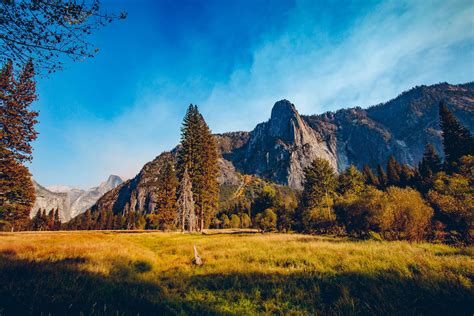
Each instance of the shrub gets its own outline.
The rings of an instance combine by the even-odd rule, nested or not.
[[[240,218],[235,214],[234,214],[231,216],[230,223],[231,228],[240,228],[241,224]]]
[[[230,221],[227,215],[225,214],[224,213],[221,217],[220,223],[221,221],[221,227],[224,228],[229,228],[230,226]]]
[[[389,187],[387,191],[388,199],[387,210],[384,211],[390,215],[384,216],[389,220],[381,225],[387,236],[388,235],[392,235],[390,239],[403,239],[419,241],[424,238],[428,231],[433,214],[433,210],[423,199],[418,191],[408,188]]]
[[[257,214],[255,221],[256,226],[264,232],[269,231],[273,231],[276,229],[277,221],[277,216],[273,210],[269,208],[262,213]]]
[[[465,241],[472,242],[473,238],[474,222],[474,168],[473,163],[474,157],[470,156],[461,158],[461,164],[460,173],[449,175],[443,172],[437,174],[434,180],[433,189],[428,192],[428,199],[438,213],[438,217],[446,224],[448,230],[453,230],[459,233]]]
[[[351,194],[346,194],[338,199],[335,207],[337,218],[339,223],[345,226],[347,231],[356,236],[367,236],[370,234],[378,233],[386,239],[395,239],[420,240],[426,235],[433,215],[433,211],[422,198],[419,192],[412,189],[406,188],[391,187],[385,192],[369,187],[359,195]]]
[[[244,213],[241,218],[241,227],[243,228],[247,228],[251,227],[252,223],[251,224],[251,220],[248,214]]]

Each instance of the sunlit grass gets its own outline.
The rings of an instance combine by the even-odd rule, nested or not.
[[[162,314],[202,313],[213,314],[258,314],[262,313],[307,314],[350,314],[354,313],[375,314],[441,314],[445,313],[470,314],[474,311],[473,295],[474,265],[473,248],[459,248],[425,243],[354,241],[339,238],[285,234],[220,234],[210,235],[167,233],[60,232],[59,232],[0,234],[0,304],[7,313],[15,310],[61,314],[66,311],[102,314],[131,313],[138,310],[142,315],[158,311]],[[204,266],[192,266],[194,243],[204,261]]]

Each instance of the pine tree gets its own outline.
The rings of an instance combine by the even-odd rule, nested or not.
[[[59,210],[57,207],[54,213],[54,230],[59,231],[57,230],[61,230],[61,223],[59,214]]]
[[[474,155],[474,138],[467,128],[461,125],[460,123],[448,108],[444,102],[441,102],[439,107],[440,123],[442,131],[445,160],[448,169],[451,169],[453,165],[457,163],[462,156],[469,155]]]
[[[316,158],[309,167],[304,170],[305,180],[301,202],[296,215],[300,225],[303,230],[310,231],[322,229],[325,230],[335,218],[332,208],[332,199],[336,196],[337,181],[337,176],[327,160],[320,158]]]
[[[384,189],[387,187],[388,183],[387,175],[384,170],[382,166],[380,165],[377,166],[378,180],[379,184],[379,188]]]
[[[12,62],[8,62],[0,72],[0,220],[9,222],[13,229],[24,229],[29,223],[29,213],[35,199],[34,187],[28,169],[21,163],[31,160],[32,147],[30,143],[38,136],[34,128],[38,113],[30,110],[31,103],[36,99],[33,66],[31,62],[27,63],[20,73],[18,80],[14,79]]]
[[[179,177],[181,180],[186,169],[192,184],[193,197],[195,204],[195,211],[198,218],[199,228],[201,230],[209,224],[214,212],[216,205],[218,196],[219,188],[217,181],[218,169],[218,155],[215,140],[203,117],[199,112],[197,106],[191,104],[188,109],[183,122],[181,138],[181,145],[178,154],[178,171]]]
[[[159,188],[157,200],[157,217],[159,224],[160,229],[166,230],[171,228],[176,221],[177,215],[177,200],[176,196],[178,184],[173,164],[171,161],[168,161],[166,165],[162,169],[160,175],[158,184]]]
[[[387,164],[387,181],[389,186],[398,186],[400,185],[400,181],[401,167],[393,155],[391,155]]]
[[[374,174],[372,170],[369,165],[365,164],[363,168],[363,172],[366,180],[366,184],[378,187],[379,185],[380,184],[378,179]]]
[[[31,222],[31,229],[36,231],[40,230],[41,224],[41,209],[38,209],[38,210],[34,216]]]
[[[427,144],[425,148],[424,154],[422,159],[418,165],[417,174],[415,178],[416,186],[419,191],[423,193],[427,193],[430,188],[432,187],[435,174],[442,170],[442,165],[441,160],[435,149],[433,145]]]
[[[89,210],[87,210],[82,217],[82,219],[80,227],[81,230],[89,230],[93,227],[91,211]]]
[[[41,211],[40,222],[40,231],[43,231],[48,229],[48,217],[46,213],[46,209],[43,209],[42,213]]]
[[[415,175],[415,171],[409,166],[406,164],[405,164],[401,167],[400,180],[399,186],[405,188],[413,185]]]
[[[186,168],[184,172],[180,185],[179,190],[179,196],[177,201],[178,215],[178,224],[181,228],[182,231],[194,231],[196,227],[195,204],[193,199],[192,184],[190,180],[189,175]]]
[[[51,209],[48,214],[47,217],[47,230],[51,230],[50,231],[54,230],[55,225],[54,220],[54,209]]]
[[[110,209],[107,213],[107,220],[106,228],[104,229],[110,230],[114,229],[114,216],[112,211]]]
[[[365,182],[364,176],[355,166],[351,165],[339,175],[339,185],[338,190],[340,194],[344,194],[349,192],[354,193],[358,193],[362,191],[364,187]]]

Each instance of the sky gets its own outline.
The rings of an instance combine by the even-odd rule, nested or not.
[[[35,180],[45,186],[60,184],[84,188],[94,187],[113,173],[127,179],[135,176],[144,164],[179,143],[181,122],[189,104],[196,104],[214,133],[243,130],[250,131],[259,123],[268,120],[273,104],[278,100],[287,99],[294,103],[301,114],[315,114],[355,106],[365,107],[387,101],[415,86],[447,82],[455,84],[474,81],[474,0],[378,1],[350,1],[218,0],[214,1],[134,0],[101,0],[102,8],[108,12],[128,12],[127,20],[113,22],[88,38],[100,50],[96,56],[81,62],[69,62],[62,71],[37,80],[38,101],[33,105],[40,113],[38,126],[39,136],[34,143],[34,158],[29,168]]]

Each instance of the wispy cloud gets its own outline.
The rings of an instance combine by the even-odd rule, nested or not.
[[[174,82],[161,73],[140,83],[141,91],[135,91],[135,102],[114,119],[99,119],[91,113],[62,122],[68,150],[58,145],[61,158],[57,162],[47,161],[52,155],[36,155],[33,167],[34,175],[46,184],[59,183],[87,186],[95,185],[112,173],[127,177],[133,177],[146,162],[152,159],[162,151],[171,149],[179,140],[179,127],[187,105],[191,102],[199,104],[211,128],[216,132],[239,130],[250,130],[258,123],[267,119],[274,101],[285,98],[294,102],[302,113],[313,114],[344,107],[367,106],[391,99],[401,92],[416,85],[446,81],[454,83],[474,80],[474,6],[471,0],[388,1],[361,12],[349,19],[331,15],[341,12],[320,11],[324,6],[301,1],[285,15],[284,25],[276,32],[269,27],[269,31],[258,35],[259,40],[252,43],[251,63],[234,67],[230,74],[212,82],[212,73],[195,73],[191,70],[184,82]],[[56,148],[51,146],[41,150],[51,152]]]
[[[217,85],[205,105],[210,108],[219,108],[221,111],[210,111],[217,130],[226,130],[233,121],[233,128],[248,129],[258,120],[267,118],[272,104],[278,99],[287,98],[296,104],[299,110],[307,114],[318,113],[343,107],[366,106],[388,100],[404,90],[416,85],[436,83],[442,81],[459,82],[472,80],[474,76],[474,27],[473,23],[474,7],[471,1],[393,1],[381,4],[369,13],[356,19],[345,34],[335,42],[327,41],[331,34],[322,34],[318,29],[318,22],[307,9],[308,3],[302,2],[291,12],[286,31],[281,36],[264,41],[255,51],[252,67],[247,70],[237,69],[228,83]]]

